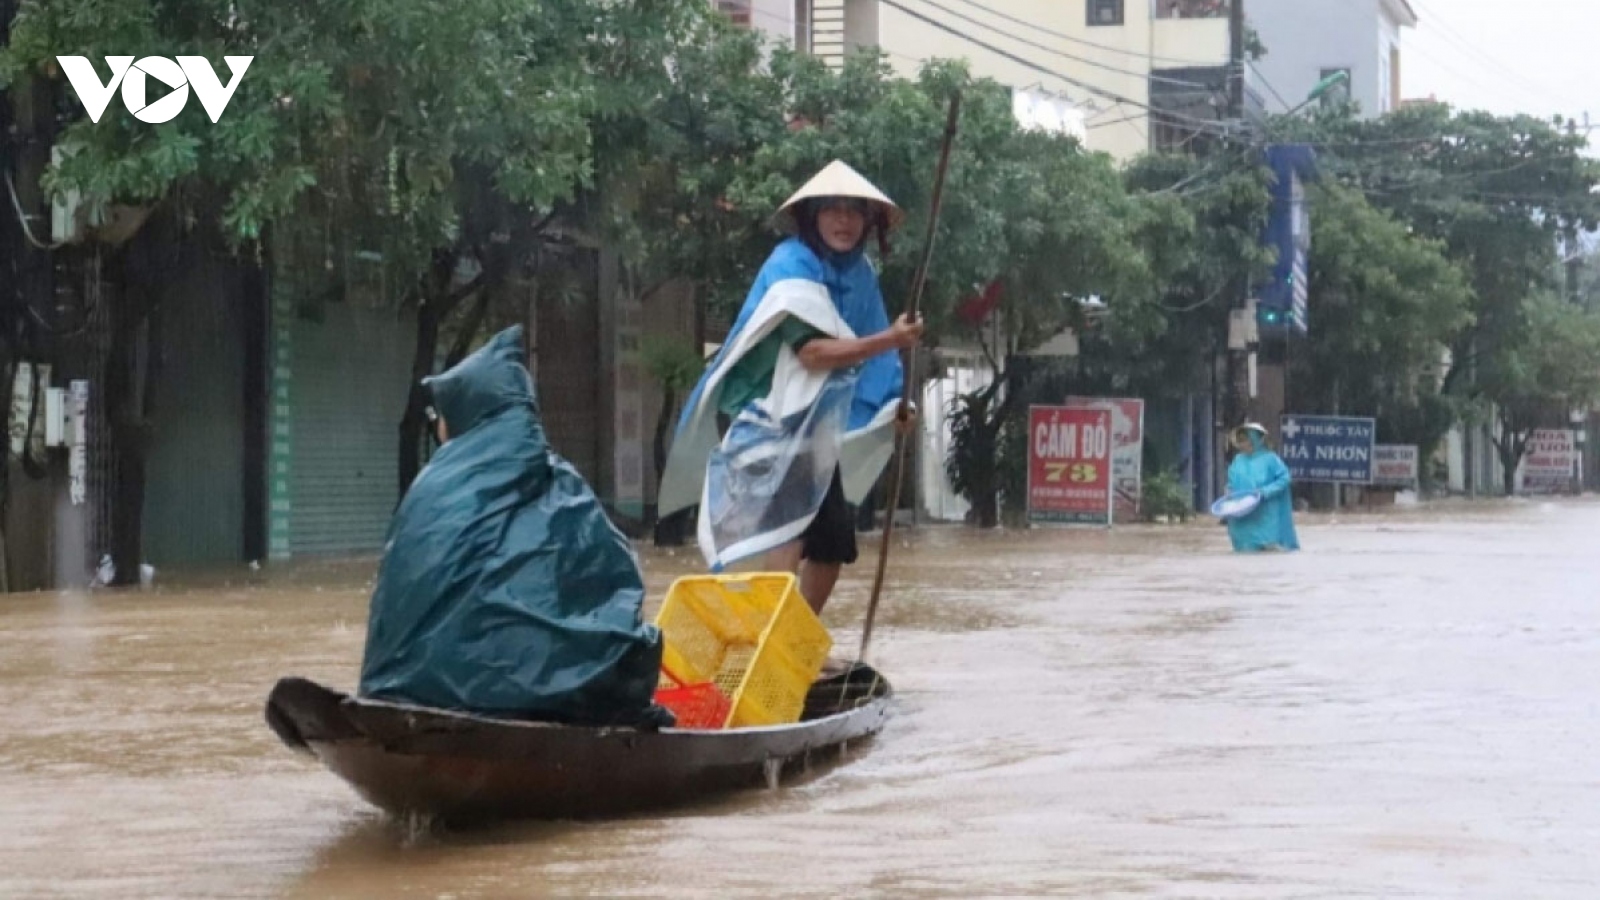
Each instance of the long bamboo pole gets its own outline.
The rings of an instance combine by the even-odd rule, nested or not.
[[[934,185],[923,254],[915,273],[906,311],[907,317],[914,322],[920,314],[920,305],[933,252],[949,161],[958,123],[961,97],[957,91],[951,96]],[[869,648],[886,573],[897,510],[901,499],[909,440],[903,435],[897,439],[896,463],[890,489],[890,497],[872,592],[866,614],[858,660],[864,660]],[[909,413],[909,406],[915,386],[915,348],[912,352],[912,371],[906,373],[899,415],[902,422]]]

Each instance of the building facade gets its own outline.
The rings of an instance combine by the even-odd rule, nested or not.
[[[721,0],[721,7],[734,18],[839,66],[853,50],[880,47],[900,75],[912,76],[930,59],[964,59],[978,76],[996,79],[1019,93],[1019,117],[1042,116],[1083,137],[1087,146],[1122,160],[1174,143],[1164,125],[1191,125],[1226,118],[1229,52],[1229,3],[1222,0],[854,0]]]
[[[1378,117],[1399,107],[1402,94],[1402,43],[1404,30],[1419,25],[1417,14],[1406,0],[1248,0],[1247,17],[1266,49],[1266,56],[1252,66],[1269,88],[1269,110],[1280,113],[1300,104],[1320,81],[1342,70],[1348,74],[1347,92],[1341,95],[1355,102],[1364,116]],[[1331,93],[1327,99],[1337,99],[1341,94]]]

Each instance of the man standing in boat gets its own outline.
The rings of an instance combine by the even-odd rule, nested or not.
[[[917,345],[924,326],[903,316],[891,324],[866,246],[875,235],[881,253],[887,252],[887,235],[903,221],[904,213],[886,195],[842,161],[834,161],[782,205],[775,221],[788,234],[764,264],[726,341],[688,400],[662,481],[658,507],[663,516],[699,503],[698,542],[712,570],[764,553],[768,570],[799,573],[802,594],[819,614],[827,602],[844,565],[855,562],[858,554],[850,502],[861,502],[892,455],[895,430],[910,431],[915,411],[900,404],[904,377],[899,353]],[[719,442],[719,416],[730,421]]]

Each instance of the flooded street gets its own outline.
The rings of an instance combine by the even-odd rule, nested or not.
[[[900,692],[896,716],[882,737],[843,766],[780,792],[754,791],[663,817],[511,827],[411,839],[315,762],[284,749],[262,721],[262,704],[276,677],[297,673],[346,690],[354,685],[361,652],[370,565],[307,567],[245,583],[123,594],[0,597],[0,897],[486,898],[582,895],[715,896],[1595,897],[1600,888],[1600,623],[1600,504],[1522,502],[1304,521],[1301,555],[1235,557],[1218,527],[982,535],[959,529],[924,529],[896,552],[873,655]],[[872,566],[864,558],[827,617],[840,647],[853,648]],[[647,555],[654,596],[695,559]]]

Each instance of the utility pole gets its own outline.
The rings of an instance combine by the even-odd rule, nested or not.
[[[1236,123],[1242,122],[1244,116],[1246,23],[1244,9],[1244,0],[1230,0],[1230,11],[1229,117]]]
[[[1580,282],[1582,263],[1581,254],[1579,250],[1578,229],[1575,223],[1569,222],[1565,229],[1564,251],[1566,266],[1566,288],[1569,302],[1579,305],[1582,301]],[[1569,117],[1567,124],[1567,134],[1575,139],[1577,132],[1577,122]]]
[[[40,316],[57,319],[55,257],[48,245],[53,236],[50,200],[40,184],[49,165],[56,134],[55,86],[49,78],[31,70],[23,73],[0,93],[0,220],[0,310],[0,328],[17,329],[19,319],[27,326],[9,335],[12,358],[1,363],[14,363],[22,359],[53,363],[54,381],[73,376],[72,341],[44,326]],[[66,505],[64,492],[51,494],[51,481],[11,480],[5,489],[13,498],[19,490],[28,490],[36,497],[54,501],[54,511],[30,520],[18,535],[11,535],[9,585],[80,587],[87,583],[87,543],[83,528],[67,533],[62,522],[82,523],[82,510]],[[7,44],[21,4],[18,0],[0,0],[0,47]],[[4,394],[9,399],[12,385],[4,384]],[[0,468],[11,463],[0,457]]]
[[[1222,435],[1242,423],[1247,414],[1250,351],[1242,328],[1247,326],[1244,320],[1250,286],[1241,272],[1233,277],[1229,293],[1229,328],[1225,365],[1226,396],[1223,405]],[[1235,131],[1243,132],[1245,85],[1245,25],[1244,0],[1231,0],[1229,8],[1230,24],[1230,58],[1227,77],[1229,121]],[[1219,465],[1226,454],[1218,454]]]

